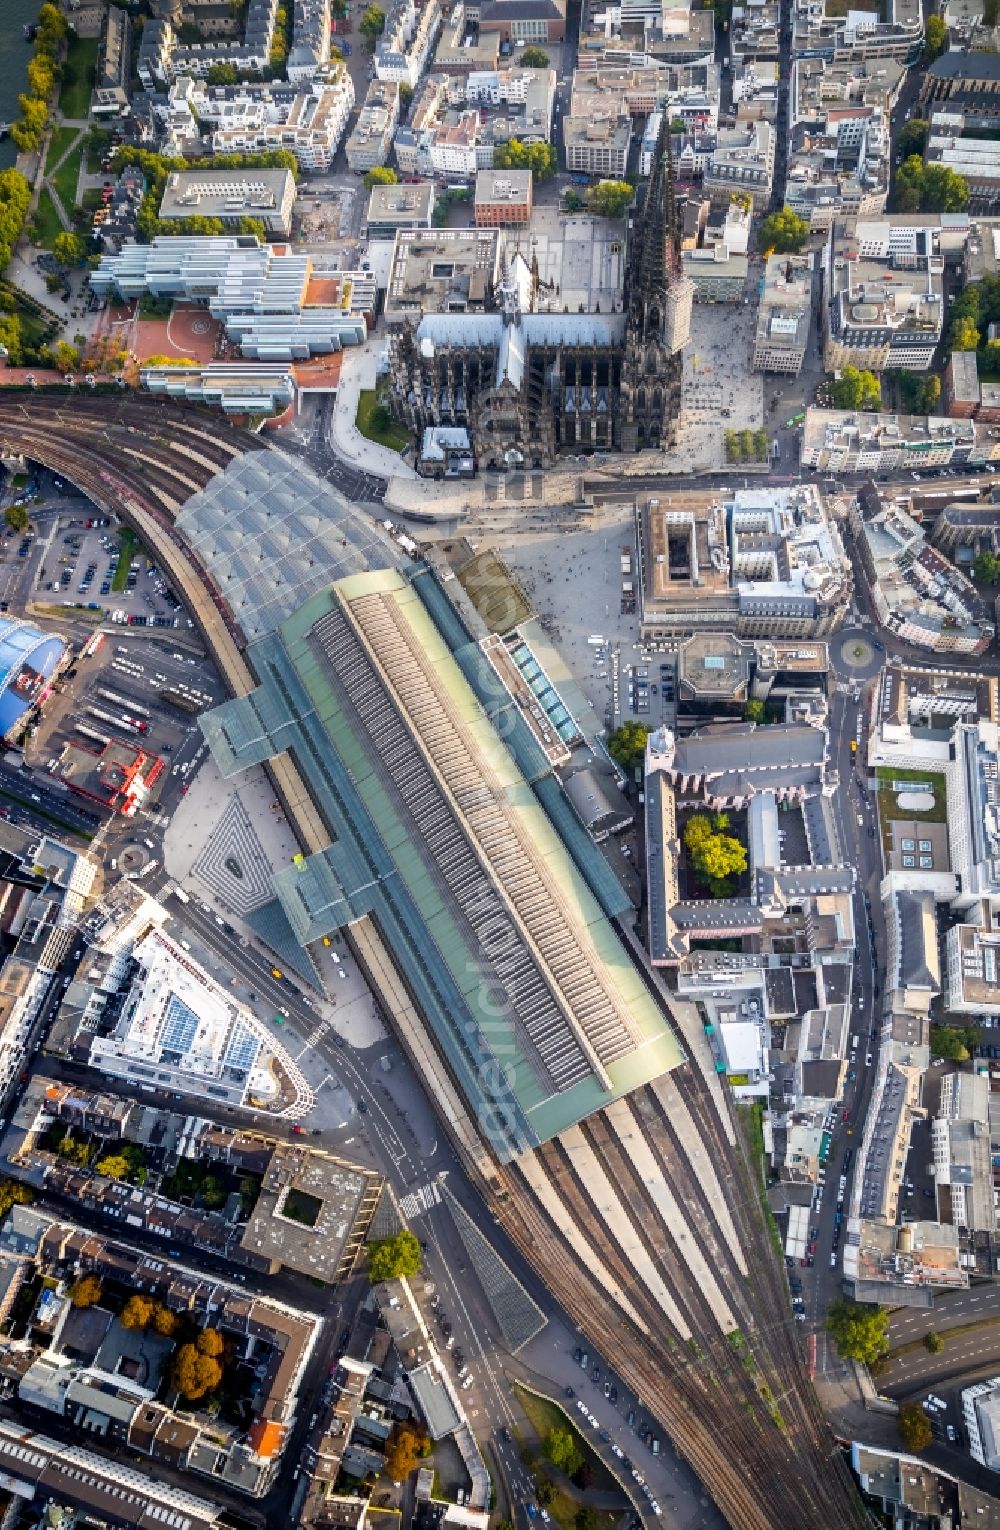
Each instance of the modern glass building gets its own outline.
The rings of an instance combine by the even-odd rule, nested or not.
[[[31,706],[40,698],[66,653],[65,643],[60,637],[46,633],[28,623],[6,616],[0,616],[0,735],[7,739],[18,730]]]

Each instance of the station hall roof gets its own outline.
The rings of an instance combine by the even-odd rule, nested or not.
[[[203,719],[204,731],[225,776],[289,748],[298,756],[334,833],[331,847],[278,874],[275,887],[299,939],[305,944],[367,913],[373,916],[478,1119],[493,1114],[504,1123],[493,1146],[507,1160],[679,1063],[681,1054],[666,1019],[608,916],[628,907],[619,888],[606,886],[607,867],[573,812],[516,708],[488,696],[485,659],[427,569],[408,579],[400,571],[387,569],[346,577],[295,613],[276,634],[250,651],[262,687],[249,697],[226,703]]]

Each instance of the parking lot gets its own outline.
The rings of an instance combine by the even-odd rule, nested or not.
[[[151,560],[139,547],[131,533],[118,527],[108,517],[59,515],[41,528],[32,542],[30,536],[20,540],[15,553],[21,558],[35,557],[32,597],[44,608],[81,606],[104,613],[113,624],[188,629],[193,625]]]

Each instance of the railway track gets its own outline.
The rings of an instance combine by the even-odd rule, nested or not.
[[[494,1170],[487,1185],[474,1165],[471,1170],[491,1210],[580,1330],[629,1382],[687,1459],[733,1526],[745,1530],[860,1530],[865,1522],[852,1480],[821,1417],[789,1312],[784,1275],[774,1253],[742,1137],[709,1085],[704,1068],[689,1059],[671,1075],[725,1194],[746,1272],[730,1246],[726,1229],[690,1162],[677,1122],[650,1085],[628,1097],[637,1130],[654,1155],[683,1214],[683,1225],[665,1227],[605,1111],[587,1119],[582,1129],[618,1192],[622,1209],[670,1288],[691,1337],[682,1337],[653,1298],[606,1224],[559,1138],[534,1154],[548,1185],[617,1283],[637,1321],[633,1322],[563,1235],[516,1163]],[[241,452],[266,449],[261,442],[201,411],[143,399],[10,397],[0,402],[0,448],[36,459],[74,482],[99,505],[131,523],[185,603],[233,696],[246,695],[256,684],[237,622],[175,523],[187,500]],[[304,853],[326,848],[330,836],[293,760],[283,755],[269,763],[270,777]],[[724,1334],[707,1295],[692,1279],[684,1241],[701,1239],[738,1328],[738,1340]],[[689,1058],[698,1042],[671,1012],[671,1021]]]

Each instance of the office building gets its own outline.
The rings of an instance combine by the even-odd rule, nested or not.
[[[766,261],[763,289],[760,294],[753,352],[753,370],[796,375],[801,369],[809,341],[812,306],[812,256],[772,255]]]
[[[207,170],[172,171],[167,178],[159,210],[159,218],[167,222],[197,216],[219,219],[223,223],[238,223],[247,216],[263,222],[267,235],[286,239],[291,234],[291,221],[296,192],[294,177],[289,170]]]
[[[533,199],[533,174],[531,170],[480,170],[476,178],[474,198],[474,220],[477,227],[525,226],[530,222]]]

